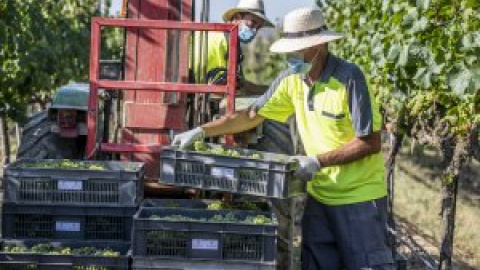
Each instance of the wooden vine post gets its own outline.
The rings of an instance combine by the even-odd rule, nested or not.
[[[478,127],[471,127],[470,135],[465,138],[458,135],[455,140],[455,145],[451,146],[453,151],[449,151],[449,149],[442,149],[446,160],[449,164],[446,170],[442,191],[442,205],[441,209],[442,223],[442,240],[440,250],[439,270],[452,270],[453,247],[455,227],[456,207],[458,192],[458,182],[470,157],[475,157],[476,151],[478,151]],[[452,152],[452,156],[448,154]]]
[[[443,186],[442,193],[442,213],[441,211],[442,219],[442,241],[440,249],[440,257],[439,270],[448,270],[452,269],[453,245],[455,225],[456,206],[458,187],[458,179],[453,179],[452,183],[446,184]]]
[[[387,178],[388,200],[388,224],[392,230],[396,231],[396,226],[394,216],[394,183],[395,185],[394,177],[396,158],[402,145],[403,135],[396,132],[393,132],[387,128],[388,133],[390,142],[390,148],[386,164],[387,172]],[[388,243],[392,250],[395,256],[396,251],[397,242],[394,234],[389,234]]]
[[[10,147],[10,143],[8,131],[8,122],[7,117],[3,114],[1,115],[0,116],[0,121],[2,142],[2,150],[1,152],[3,156],[2,159],[2,165],[5,165],[10,163],[10,154],[11,156]]]

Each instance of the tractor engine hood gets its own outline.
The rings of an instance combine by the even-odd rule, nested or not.
[[[53,96],[50,108],[53,109],[67,109],[84,111],[88,110],[89,85],[85,83],[71,83],[58,89]]]

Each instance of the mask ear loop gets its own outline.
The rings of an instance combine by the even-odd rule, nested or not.
[[[314,99],[315,81],[312,80],[308,74],[306,74],[305,79],[308,79],[308,84],[310,88],[309,87],[309,92],[307,98],[307,104],[309,111],[314,111]],[[313,65],[320,51],[319,49],[314,57],[311,64]]]

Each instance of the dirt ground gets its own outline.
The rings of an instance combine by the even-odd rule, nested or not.
[[[470,270],[479,269],[480,255],[476,249],[476,237],[469,238],[467,234],[478,236],[478,224],[471,226],[461,223],[464,222],[463,216],[468,215],[478,215],[469,219],[480,219],[479,213],[480,205],[480,163],[475,161],[471,161],[466,168],[459,181],[456,222],[456,232],[454,242],[454,269],[463,270]],[[396,175],[401,178],[405,178],[409,181],[413,181],[433,193],[437,192],[437,196],[435,201],[427,203],[435,207],[430,210],[429,215],[439,220],[434,220],[430,226],[441,226],[441,222],[439,214],[441,201],[440,192],[442,172],[444,168],[439,154],[436,150],[427,149],[415,150],[403,149],[398,159]],[[412,236],[421,246],[438,260],[440,243],[438,234],[432,235],[432,230],[439,232],[441,228],[427,228],[423,226],[414,218],[407,219],[397,216],[396,220],[399,225],[400,230],[406,234]],[[425,195],[425,198],[418,199],[416,202],[421,202],[432,198]],[[424,268],[410,268],[413,269],[426,269]],[[395,196],[403,196],[396,193]]]

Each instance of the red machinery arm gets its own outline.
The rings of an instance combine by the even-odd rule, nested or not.
[[[129,19],[97,18],[92,18],[91,33],[90,70],[90,93],[89,97],[87,125],[88,130],[86,152],[87,158],[91,158],[97,150],[97,128],[98,106],[98,89],[111,90],[116,90],[157,91],[189,93],[214,93],[227,95],[227,113],[234,113],[234,104],[236,84],[237,64],[238,27],[233,24],[183,22],[168,20],[149,20]],[[211,31],[228,32],[229,41],[228,42],[229,48],[227,72],[227,85],[194,84],[163,82],[133,81],[123,81],[99,80],[99,64],[101,27],[112,27],[158,29],[170,29],[188,31]],[[112,152],[158,152],[161,145],[124,144],[102,143],[99,146],[101,150]]]

